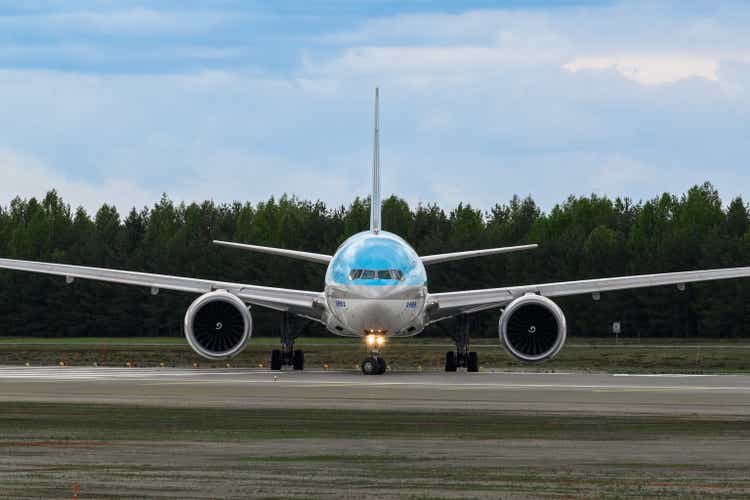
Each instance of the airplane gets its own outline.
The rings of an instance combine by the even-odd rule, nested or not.
[[[683,291],[687,283],[749,277],[750,267],[716,269],[629,276],[437,293],[429,293],[426,267],[446,262],[528,250],[538,247],[533,244],[420,256],[404,239],[381,228],[380,136],[379,91],[376,87],[370,228],[352,236],[342,243],[333,255],[223,241],[213,241],[220,246],[305,260],[327,266],[323,291],[308,291],[64,264],[0,259],[0,268],[63,276],[69,285],[79,278],[146,287],[155,295],[162,289],[197,294],[197,299],[189,306],[184,319],[184,331],[188,343],[196,353],[209,360],[222,360],[234,357],[247,346],[253,331],[252,306],[272,309],[282,313],[280,333],[281,347],[271,352],[270,369],[277,370],[287,367],[304,370],[304,351],[294,349],[294,342],[301,332],[293,331],[291,318],[298,317],[320,323],[335,335],[363,338],[369,352],[360,365],[365,375],[382,375],[388,367],[380,352],[387,338],[416,336],[429,325],[456,317],[452,337],[457,349],[446,353],[444,370],[475,372],[479,369],[477,352],[470,350],[471,317],[482,310],[502,310],[497,330],[502,344],[511,356],[525,363],[538,363],[552,358],[563,348],[567,333],[565,314],[551,298],[571,295],[590,294],[596,301],[603,292],[674,284]]]

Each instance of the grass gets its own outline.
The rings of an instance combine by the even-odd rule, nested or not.
[[[59,498],[69,496],[75,483],[80,486],[80,498],[420,498],[503,498],[577,497],[594,498],[654,497],[693,498],[721,497],[742,498],[750,497],[749,458],[745,452],[750,435],[748,421],[636,416],[620,417],[570,416],[473,411],[438,412],[305,410],[172,409],[72,404],[3,403],[0,422],[0,496],[12,498]]]
[[[612,339],[572,338],[556,358],[541,365],[525,365],[511,358],[502,348],[496,339],[481,339],[473,344],[478,353],[482,370],[592,371],[642,373],[750,373],[750,341],[718,341],[714,339],[631,339],[615,345]],[[224,367],[228,362],[208,362],[193,352],[183,338],[86,338],[38,339],[2,337],[0,341],[0,365],[56,365],[61,362],[70,365],[124,366],[129,363],[139,366],[191,366],[195,363],[202,367]],[[392,339],[382,353],[393,370],[442,370],[446,350],[453,349],[448,339],[418,338]],[[308,368],[356,369],[367,352],[361,339],[322,337],[300,339],[296,345],[305,351]],[[229,362],[233,367],[267,366],[270,350],[277,347],[278,339],[268,337],[255,337],[240,355]]]
[[[522,415],[488,411],[391,411],[387,410],[247,409],[163,408],[99,405],[23,403],[3,403],[3,410],[0,414],[0,436],[6,441],[29,439],[58,440],[80,440],[245,441],[272,439],[439,439],[449,436],[454,439],[478,440],[489,439],[540,439],[589,441],[643,439],[654,439],[667,435],[671,437],[731,437],[735,439],[750,439],[750,426],[746,420],[645,416],[573,416],[534,414]]]

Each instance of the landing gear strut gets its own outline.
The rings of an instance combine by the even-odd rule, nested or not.
[[[387,366],[386,362],[380,355],[379,348],[385,343],[385,336],[370,335],[365,339],[369,349],[368,356],[363,361],[361,365],[362,372],[367,375],[380,375],[386,372]]]
[[[454,372],[460,368],[464,368],[469,372],[478,372],[478,356],[476,352],[470,350],[470,330],[472,322],[468,314],[456,316],[454,334],[451,336],[456,345],[456,352],[451,351],[446,353],[445,372]]]
[[[272,350],[270,366],[271,370],[280,370],[284,366],[291,366],[295,370],[304,370],[304,351],[294,349],[294,342],[302,333],[305,329],[305,327],[294,330],[292,327],[291,317],[288,312],[283,312],[281,322],[280,331],[281,349]]]

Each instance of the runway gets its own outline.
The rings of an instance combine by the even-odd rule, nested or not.
[[[646,414],[750,417],[750,375],[628,375],[575,373],[435,373],[388,373],[382,376],[366,376],[354,371],[325,371],[279,372],[249,369],[112,368],[95,367],[0,367],[0,401],[90,403],[183,407],[272,408],[329,408],[399,410],[480,410],[574,414]]]

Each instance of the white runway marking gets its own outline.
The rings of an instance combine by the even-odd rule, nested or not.
[[[741,375],[651,374],[613,374],[501,372],[469,374],[462,373],[450,374],[435,372],[409,373],[390,373],[383,376],[369,377],[350,371],[275,372],[268,370],[227,369],[69,367],[0,367],[0,380],[15,380],[56,382],[71,381],[118,382],[142,382],[151,385],[256,385],[277,384],[287,386],[326,387],[424,387],[443,389],[567,390],[600,391],[634,391],[653,392],[662,391],[685,392],[727,391],[741,393],[750,393],[750,377]],[[669,379],[673,384],[653,383]]]

